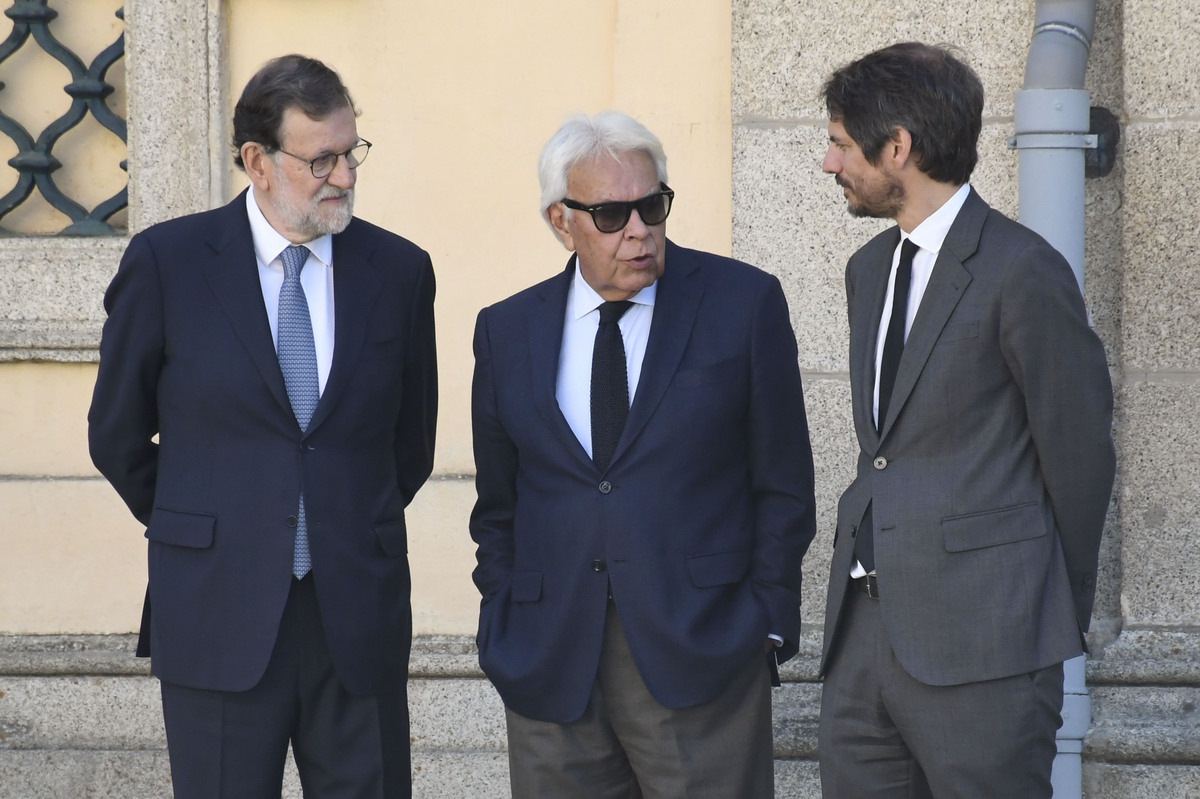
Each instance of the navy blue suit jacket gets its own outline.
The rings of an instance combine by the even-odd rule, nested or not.
[[[317,593],[335,668],[348,691],[365,695],[395,690],[406,678],[411,633],[410,590],[404,509],[432,470],[437,395],[433,312],[434,278],[428,254],[398,236],[356,219],[334,241],[335,344],[331,372],[307,433],[301,432],[290,407],[263,302],[244,194],[223,208],[162,223],[133,237],[104,300],[108,316],[102,338],[99,374],[89,415],[90,450],[95,463],[148,531],[151,668],[164,681],[204,689],[235,691],[255,686],[267,666],[290,585],[295,516],[303,486]]]
[[[471,533],[478,546],[475,581],[482,595],[478,639],[481,665],[509,707],[528,718],[567,723],[582,715],[597,671],[609,584],[634,658],[650,692],[665,707],[682,708],[713,700],[772,632],[784,637],[780,661],[796,653],[800,627],[801,559],[815,533],[813,469],[794,337],[783,292],[777,279],[743,263],[668,244],[644,362],[626,426],[607,472],[600,474],[556,404],[556,383],[567,296],[574,267],[479,313],[474,342],[473,429],[478,498],[471,519]]]

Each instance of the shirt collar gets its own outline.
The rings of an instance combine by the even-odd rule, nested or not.
[[[911,238],[921,249],[935,254],[939,252],[950,229],[970,192],[969,184],[964,184],[937,210],[923,221],[909,234],[902,234],[902,239]]]
[[[582,275],[578,263],[577,255],[574,260],[575,264],[572,287],[572,302],[571,313],[573,318],[578,319],[595,310],[606,301],[586,282]],[[658,282],[642,289],[630,299],[636,304],[654,306]]]
[[[279,258],[284,249],[292,244],[272,227],[263,214],[255,198],[253,185],[247,191],[247,207],[254,248],[257,258],[262,264],[267,265]],[[332,236],[327,234],[305,243],[305,247],[326,266],[332,266]]]

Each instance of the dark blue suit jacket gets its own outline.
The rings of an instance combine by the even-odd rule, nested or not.
[[[813,470],[795,341],[779,281],[749,265],[668,244],[644,362],[626,426],[606,474],[598,471],[559,410],[555,391],[567,295],[575,259],[564,272],[479,313],[474,343],[473,427],[478,499],[470,523],[478,550],[474,579],[483,596],[478,637],[481,665],[510,709],[531,718],[566,724],[582,715],[597,671],[609,583],[634,657],[651,694],[665,707],[680,708],[712,700],[773,632],[785,637],[781,661],[796,653],[800,627],[801,559],[815,533]]]
[[[147,529],[153,672],[165,681],[196,688],[235,691],[255,686],[267,666],[290,585],[295,516],[303,486],[317,593],[335,667],[346,689],[363,695],[395,690],[405,680],[412,628],[404,510],[432,469],[437,395],[433,312],[434,278],[428,255],[413,244],[356,218],[334,241],[335,344],[331,372],[307,433],[301,433],[289,404],[263,301],[243,194],[223,208],[158,224],[132,238],[108,292],[99,373],[89,416],[91,458]]]

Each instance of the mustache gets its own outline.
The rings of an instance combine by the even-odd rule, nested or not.
[[[332,186],[326,185],[320,189],[315,200],[320,201],[326,199],[334,199],[341,198],[346,196],[353,197],[354,189],[342,189]]]

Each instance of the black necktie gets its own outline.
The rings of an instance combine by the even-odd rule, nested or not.
[[[904,337],[913,258],[918,248],[911,239],[904,239],[893,289],[893,302],[890,319],[885,338],[879,381],[879,400],[877,430],[881,431],[884,424],[904,345]],[[873,537],[874,527],[872,508],[869,504],[862,523],[855,535],[854,555],[868,573],[874,571]]]
[[[886,419],[891,394],[894,386],[905,341],[905,330],[913,262],[913,258],[918,248],[911,239],[904,239],[894,284],[892,309],[884,344],[879,380],[879,391],[877,425],[877,431],[882,431]]]
[[[594,344],[591,381],[591,426],[593,461],[602,473],[607,469],[628,416],[629,400],[626,361],[623,340],[618,322],[631,305],[631,301],[607,301],[600,308],[600,320]]]

